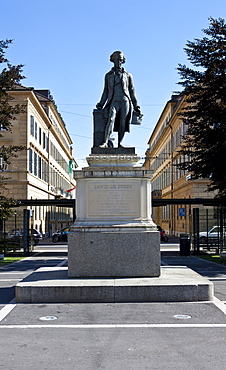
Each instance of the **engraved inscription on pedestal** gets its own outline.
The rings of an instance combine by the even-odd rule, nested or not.
[[[139,217],[140,206],[139,195],[139,183],[131,181],[127,182],[115,182],[107,181],[101,182],[90,182],[88,185],[88,201],[87,205],[88,209],[88,217],[98,217],[108,216],[113,217],[117,216],[119,217],[124,216],[135,217]]]

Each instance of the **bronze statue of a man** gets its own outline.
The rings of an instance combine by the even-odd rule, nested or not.
[[[105,75],[105,81],[104,90],[100,102],[96,105],[97,109],[102,109],[104,106],[104,115],[106,119],[106,124],[103,144],[99,146],[103,148],[108,147],[110,135],[114,131],[118,132],[118,147],[122,147],[121,143],[125,133],[130,131],[130,124],[132,109],[132,104],[134,111],[141,115],[141,111],[136,98],[132,75],[125,70],[122,65],[126,61],[124,54],[120,51],[115,51],[110,57],[110,61],[114,63],[114,67]]]

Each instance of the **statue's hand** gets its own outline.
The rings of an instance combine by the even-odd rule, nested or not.
[[[140,107],[141,106],[137,106],[133,108],[135,109],[134,110],[140,114],[141,116],[142,114]]]
[[[101,110],[103,106],[99,103],[96,105],[96,108]]]

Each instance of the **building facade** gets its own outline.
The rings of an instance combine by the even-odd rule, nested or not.
[[[173,95],[166,104],[148,142],[149,147],[146,153],[146,157],[144,165],[148,170],[153,170],[152,187],[152,196],[158,198],[182,199],[185,198],[212,198],[216,195],[212,192],[207,192],[208,179],[203,179],[193,180],[191,174],[178,168],[176,165],[190,158],[184,158],[184,154],[180,152],[183,139],[187,131],[187,125],[179,115],[186,103],[183,95]],[[168,234],[178,236],[183,233],[190,233],[192,229],[192,225],[193,205],[182,205],[169,205],[153,209],[153,220],[163,228]],[[214,209],[210,207],[208,215],[214,225]],[[207,210],[204,206],[199,207],[200,215],[204,215]],[[205,228],[205,225],[200,225],[200,228]]]
[[[18,158],[12,158],[11,163],[4,167],[4,175],[8,178],[5,182],[6,189],[1,192],[3,196],[18,199],[53,199],[57,197],[71,198],[75,198],[75,190],[76,184],[73,178],[73,170],[77,166],[72,155],[72,141],[68,133],[65,125],[57,109],[49,90],[37,90],[20,86],[9,93],[13,96],[12,104],[22,104],[24,108],[22,113],[18,114],[13,122],[12,132],[7,131],[1,126],[1,132],[0,145],[22,145],[28,149],[18,152]],[[72,224],[72,211],[69,209],[62,209],[54,207],[42,206],[36,206],[31,209],[31,214],[33,227],[44,234],[49,235],[55,230]],[[21,219],[19,209],[17,209],[17,226]]]

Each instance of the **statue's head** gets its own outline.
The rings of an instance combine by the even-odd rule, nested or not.
[[[112,53],[110,57],[110,61],[114,63],[115,63],[115,62],[120,60],[120,64],[121,64],[125,63],[126,59],[122,51],[116,51]]]

